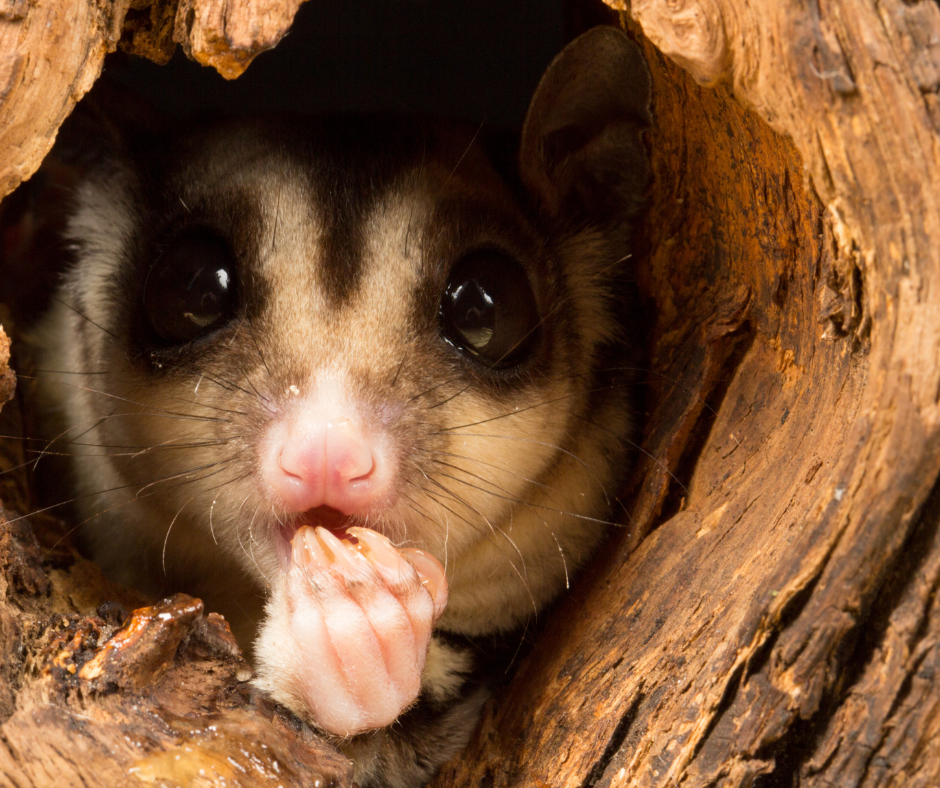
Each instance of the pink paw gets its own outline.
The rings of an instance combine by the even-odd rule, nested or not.
[[[348,528],[355,541],[338,538],[325,528],[304,526],[292,537],[292,565],[274,591],[257,648],[264,685],[293,707],[301,703],[303,712],[326,731],[343,736],[389,725],[413,702],[419,693],[432,627],[447,603],[447,584],[442,565],[427,553],[413,549],[396,549],[384,536],[368,529]]]

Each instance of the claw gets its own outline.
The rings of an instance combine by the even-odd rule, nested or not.
[[[323,570],[328,569],[333,563],[333,555],[326,551],[317,539],[314,529],[309,526],[303,526],[296,531],[291,543],[292,560],[294,564],[304,569],[308,568],[312,563],[316,569]]]
[[[319,525],[315,532],[315,537],[328,554],[331,554],[336,563],[347,569],[358,571],[362,571],[362,563],[366,558],[348,541],[340,540],[327,529]]]
[[[439,618],[446,606],[448,598],[448,590],[444,568],[432,555],[424,551],[413,548],[405,548],[400,551],[401,556],[411,564],[417,572],[422,583],[431,595],[435,608],[435,619]]]
[[[386,537],[372,530],[358,527],[351,527],[346,530],[359,541],[362,553],[368,558],[394,572],[400,572],[403,568],[401,555]]]

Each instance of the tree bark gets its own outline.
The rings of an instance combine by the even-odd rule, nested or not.
[[[489,705],[470,749],[443,770],[435,786],[937,785],[940,779],[940,468],[940,140],[940,7],[927,0],[761,2],[757,0],[632,0],[622,18],[644,44],[653,76],[655,129],[648,137],[655,179],[636,260],[651,317],[648,407],[642,412],[637,467],[625,496],[625,525],[552,614],[536,648]],[[129,785],[148,780],[259,786],[286,763],[282,785],[313,784],[306,771],[345,785],[345,765],[311,734],[247,689],[245,667],[222,622],[185,597],[125,616],[98,603],[121,594],[68,548],[60,524],[40,517],[35,533],[10,515],[0,535],[0,769],[10,785],[80,784]],[[79,25],[89,54],[66,80],[36,76],[59,104],[40,113],[35,95],[7,93],[0,109],[0,191],[34,170],[71,102],[87,88],[123,24],[126,44],[158,58],[185,28],[188,53],[208,52],[234,73],[257,41],[276,42],[297,6],[282,2],[285,22],[234,28],[217,2],[179,4],[206,11],[166,21],[168,1],[124,11],[97,3]],[[26,14],[66,12],[41,0],[28,7],[0,5],[0,41]],[[32,506],[23,481],[0,488],[7,512]],[[2,449],[6,467],[24,462],[14,441]],[[8,405],[0,414],[6,435],[18,418]],[[264,9],[229,0],[232,9]]]

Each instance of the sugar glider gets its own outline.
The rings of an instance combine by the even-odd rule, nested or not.
[[[72,261],[39,333],[50,454],[67,452],[83,540],[110,577],[154,595],[184,589],[226,615],[254,660],[257,684],[311,725],[331,734],[354,761],[360,786],[422,786],[468,740],[487,694],[488,654],[498,634],[518,631],[555,597],[603,539],[611,497],[624,473],[633,418],[623,352],[626,342],[623,285],[630,277],[630,239],[649,175],[642,132],[650,125],[650,80],[639,48],[616,28],[600,27],[576,39],[551,64],[536,90],[512,156],[473,126],[391,117],[241,119],[191,126],[181,133],[133,129],[80,107],[64,135],[82,172],[65,230]]]

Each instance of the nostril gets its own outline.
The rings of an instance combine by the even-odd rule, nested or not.
[[[374,465],[368,472],[360,476],[355,477],[350,479],[350,482],[355,482],[368,481],[374,475],[375,469]]]
[[[376,464],[371,442],[363,435],[359,429],[347,422],[343,422],[332,427],[327,433],[325,451],[328,466],[334,469],[336,481],[342,484],[368,480],[374,473]]]
[[[366,472],[358,476],[355,476],[349,479],[349,483],[360,482],[365,482],[370,480],[375,476],[377,465],[377,463],[374,456],[370,456],[370,467]]]
[[[299,471],[289,460],[285,460],[285,450],[283,447],[278,456],[278,465],[281,470],[288,478],[299,481],[303,479]]]
[[[277,452],[277,466],[283,474],[285,478],[293,482],[314,482],[323,474],[323,466],[326,459],[324,448],[324,435],[311,430],[307,435],[288,435]]]

